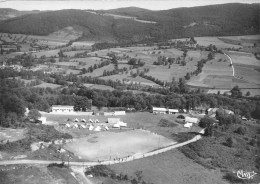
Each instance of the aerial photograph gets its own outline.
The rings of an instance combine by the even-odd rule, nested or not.
[[[75,0],[0,0],[0,184],[260,184],[260,0]]]

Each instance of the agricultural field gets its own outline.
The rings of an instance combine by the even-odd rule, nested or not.
[[[254,47],[252,46],[258,45],[259,47],[260,43],[260,35],[245,35],[243,36],[232,36],[220,37],[224,42],[233,44],[245,46],[250,47]]]
[[[222,48],[225,49],[229,48],[233,48],[237,49],[242,48],[242,46],[231,44],[230,43],[226,43],[223,41],[219,39],[217,38],[219,37],[195,37],[195,39],[199,45],[204,46],[209,46],[210,44],[214,45],[218,48]]]
[[[58,54],[60,50],[58,49],[54,49],[56,50],[50,50],[37,52],[33,52],[32,55],[33,56],[37,58],[39,58],[43,56],[48,57],[46,58],[53,57],[58,57],[59,55]]]
[[[231,88],[233,78],[232,67],[231,67],[227,57],[226,56],[221,54],[217,54],[214,59],[207,62],[202,69],[202,72],[197,76],[192,77],[192,78],[187,84],[191,86],[204,87],[215,88],[213,87],[220,88]]]

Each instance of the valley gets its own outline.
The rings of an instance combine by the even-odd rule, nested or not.
[[[259,174],[259,145],[258,141],[260,133],[259,121],[260,117],[260,45],[259,18],[259,4],[228,3],[224,4],[189,7],[154,11],[135,7],[121,7],[117,9],[68,9],[41,11],[22,11],[0,8],[0,183],[7,184],[48,183],[77,184],[189,184],[214,183],[218,184],[239,183],[258,183],[260,176],[256,175],[252,180],[243,180],[236,175],[242,169],[246,172],[253,171]],[[38,3],[45,5],[44,1]]]

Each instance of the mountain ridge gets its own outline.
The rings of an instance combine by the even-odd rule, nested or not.
[[[198,36],[219,36],[232,35],[255,34],[259,34],[259,28],[260,22],[258,13],[259,11],[259,4],[249,4],[232,3],[228,4],[215,5],[187,8],[178,8],[167,10],[156,11],[133,7],[123,8],[108,10],[103,10],[93,11],[97,14],[87,12],[86,10],[63,10],[43,12],[39,12],[32,14],[27,14],[6,20],[0,21],[0,32],[17,33],[41,35],[46,35],[68,26],[77,26],[82,27],[85,39],[99,40],[113,42],[135,41],[133,42],[149,39],[164,39],[185,37]],[[110,16],[104,16],[104,13],[114,14],[135,17],[142,20],[155,21],[157,24],[151,24],[138,22],[132,19],[115,18]],[[194,26],[187,26],[192,24]]]

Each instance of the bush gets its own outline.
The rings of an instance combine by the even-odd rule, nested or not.
[[[163,127],[175,127],[178,125],[170,121],[165,119],[161,119],[159,123],[158,122],[158,126]]]
[[[63,163],[59,163],[61,164],[56,163],[52,163],[47,166],[48,167],[57,167],[61,168],[68,167]]]
[[[231,183],[236,183],[234,184],[241,183],[245,183],[245,181],[237,177],[237,175],[232,173],[226,173],[226,174],[223,178]]]
[[[234,138],[230,137],[226,140],[226,145],[229,147],[234,147],[234,146],[237,142]]]
[[[180,119],[184,119],[186,118],[182,115],[178,115],[177,118]]]
[[[240,126],[236,131],[235,129],[235,133],[242,135],[246,135],[245,134],[247,130],[246,127],[242,127]]]
[[[91,174],[95,176],[110,177],[114,177],[116,176],[114,172],[114,171],[111,170],[111,169],[104,165],[97,165],[92,167],[91,166],[90,170],[89,170],[85,172],[85,175],[89,175]]]

